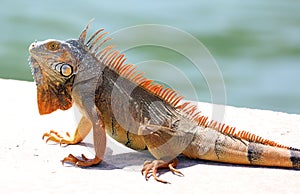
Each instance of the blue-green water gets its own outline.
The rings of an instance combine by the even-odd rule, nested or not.
[[[227,96],[227,104],[237,106],[274,110],[292,113],[300,113],[300,58],[300,2],[291,0],[239,1],[230,0],[224,1],[205,2],[196,0],[176,1],[171,0],[142,2],[137,0],[123,1],[60,1],[56,0],[48,1],[40,1],[28,0],[24,1],[2,0],[0,8],[0,22],[1,26],[0,47],[0,77],[27,80],[32,80],[30,69],[27,61],[29,44],[35,40],[41,40],[49,38],[64,39],[77,38],[82,29],[91,18],[95,19],[92,25],[92,31],[103,27],[110,33],[129,26],[145,24],[161,24],[175,27],[191,34],[203,43],[215,58],[224,78]],[[143,68],[144,71],[154,74],[177,89],[185,96],[194,100],[211,101],[209,89],[201,75],[196,75],[194,71],[188,64],[184,57],[165,49],[153,46],[146,46],[126,52],[129,62],[139,63],[140,61],[151,60],[166,61],[170,63],[179,63],[185,69],[184,73],[193,83],[197,83],[196,87],[198,99],[194,99],[192,91],[183,83],[179,81],[176,76],[172,76],[163,65]]]

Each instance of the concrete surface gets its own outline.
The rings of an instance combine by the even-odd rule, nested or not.
[[[80,145],[61,147],[56,144],[50,143],[46,144],[41,138],[43,133],[53,129],[73,132],[76,125],[77,112],[72,109],[67,111],[58,111],[50,115],[40,116],[37,109],[35,83],[0,79],[1,94],[0,99],[1,140],[0,145],[0,193],[136,193],[270,193],[300,193],[300,172],[295,170],[241,166],[215,163],[196,160],[189,160],[181,156],[178,168],[186,176],[182,177],[176,176],[167,171],[162,171],[161,178],[172,183],[167,185],[156,182],[151,177],[149,181],[145,181],[140,172],[144,161],[153,158],[147,153],[141,153],[130,150],[112,140],[109,140],[104,162],[98,166],[89,168],[81,168],[61,165],[60,160],[70,153],[78,156],[83,153],[92,158],[93,152],[90,136]],[[260,135],[294,147],[300,147],[300,115],[294,115],[276,112],[226,106],[225,122],[243,129],[247,129]],[[206,103],[199,103],[200,108],[206,114],[210,115],[211,105]]]

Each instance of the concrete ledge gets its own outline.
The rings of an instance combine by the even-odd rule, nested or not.
[[[64,147],[54,144],[45,144],[41,137],[43,133],[53,129],[73,132],[76,125],[76,114],[73,109],[66,111],[58,111],[50,115],[42,116],[38,114],[36,102],[36,90],[35,83],[0,79],[1,94],[0,101],[1,109],[0,116],[1,120],[0,163],[1,180],[0,185],[0,193],[22,193],[26,192],[41,193],[145,193],[268,193],[300,193],[300,172],[295,170],[253,167],[221,164],[196,160],[191,160],[181,157],[178,167],[185,176],[180,178],[165,170],[160,177],[173,183],[166,185],[155,182],[151,177],[147,183],[141,175],[140,171],[145,160],[152,159],[151,155],[130,150],[112,140],[108,140],[108,147],[105,157],[105,162],[93,168],[79,168],[67,166],[62,166],[60,160],[70,153],[76,155],[85,154],[92,157],[92,146],[89,142],[89,137],[85,140],[86,144]],[[300,148],[300,115],[295,115],[269,111],[225,106],[226,115],[223,122],[242,129],[246,129],[259,135],[287,145]],[[199,106],[204,114],[211,115],[212,104],[199,103]]]

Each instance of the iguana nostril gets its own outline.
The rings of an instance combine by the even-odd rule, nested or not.
[[[34,49],[36,45],[36,42],[32,43],[29,47],[29,52],[33,50],[31,49]]]

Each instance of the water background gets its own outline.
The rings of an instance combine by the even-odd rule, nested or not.
[[[192,34],[205,45],[214,57],[222,73],[225,83],[228,105],[273,110],[291,113],[300,113],[300,2],[292,0],[278,1],[280,0],[226,1],[200,1],[196,0],[176,1],[172,0],[143,2],[135,0],[123,1],[69,1],[1,0],[0,7],[0,77],[32,81],[32,77],[28,63],[28,46],[35,40],[42,40],[50,38],[61,39],[77,38],[83,28],[91,18],[95,19],[92,25],[92,31],[102,27],[111,32],[130,26],[144,24],[160,24],[172,26]],[[179,64],[185,69],[184,73],[195,85],[197,92],[197,98],[195,99],[193,92],[185,83],[181,82],[174,76],[162,64],[142,67],[148,76],[154,75],[181,92],[187,99],[211,102],[210,90],[201,75],[195,75],[193,69],[188,64],[188,60],[169,50],[152,46],[147,46],[126,52],[129,62],[136,63],[147,60],[166,61],[171,64]],[[1,91],[2,94],[9,91]]]

